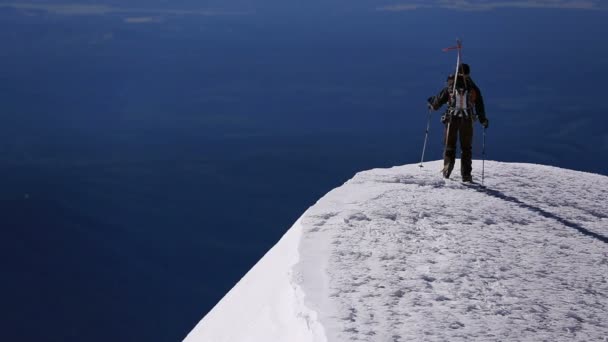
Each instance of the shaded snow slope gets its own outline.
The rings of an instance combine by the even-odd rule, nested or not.
[[[429,162],[422,168],[412,165],[361,172],[342,186],[331,191],[306,212],[276,245],[191,332],[186,341],[550,341],[608,341],[608,177],[538,165],[486,162],[486,189],[443,180],[439,175],[440,162]],[[474,161],[474,177],[480,175],[481,163]]]
[[[189,334],[184,341],[224,342],[290,341],[296,342],[315,341],[325,341],[323,329],[317,322],[316,314],[308,310],[303,304],[303,294],[295,279],[292,268],[298,261],[298,246],[302,229],[299,220],[281,239],[239,282]]]

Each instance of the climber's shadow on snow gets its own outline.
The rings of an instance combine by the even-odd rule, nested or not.
[[[514,197],[505,194],[497,190],[490,189],[486,188],[478,188],[477,191],[482,192],[488,195],[510,202],[514,203],[523,208],[530,210],[543,216],[547,218],[553,219],[559,222],[568,227],[575,229],[581,233],[585,235],[596,239],[605,243],[608,243],[608,237],[602,235],[588,230],[580,225],[537,207],[527,204]]]

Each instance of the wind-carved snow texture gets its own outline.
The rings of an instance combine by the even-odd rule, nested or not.
[[[608,182],[608,177],[538,165],[486,162],[486,189],[441,179],[439,162],[430,162],[423,168],[413,165],[362,172],[342,186],[330,192],[302,217],[303,233],[300,246],[302,275],[302,286],[309,307],[318,313],[330,341],[608,341]],[[479,172],[482,163],[474,162],[475,171]]]

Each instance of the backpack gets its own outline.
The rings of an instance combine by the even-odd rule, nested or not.
[[[449,110],[452,115],[463,116],[468,116],[472,115],[477,97],[477,94],[474,88],[462,77],[458,77],[455,88],[452,80],[448,85],[449,98],[448,102]]]

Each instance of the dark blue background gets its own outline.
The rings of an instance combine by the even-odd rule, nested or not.
[[[176,341],[182,338],[317,199],[361,170],[419,162],[427,116],[424,99],[440,90],[455,64],[455,55],[440,52],[460,37],[465,41],[464,57],[484,95],[490,124],[487,137],[487,157],[494,160],[547,164],[608,175],[605,86],[608,75],[605,12],[566,10],[508,10],[481,12],[426,10],[394,13],[369,11],[358,5],[345,12],[270,7],[250,15],[224,16],[167,16],[157,23],[127,24],[124,14],[73,16],[0,7],[0,262],[5,273],[0,283],[3,318],[0,341]],[[441,127],[434,113],[426,159],[441,158]],[[481,145],[477,133],[474,157],[480,159]]]

